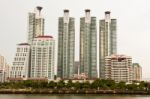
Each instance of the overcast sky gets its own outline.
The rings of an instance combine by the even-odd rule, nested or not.
[[[75,55],[76,60],[78,60],[79,46],[79,19],[80,17],[85,15],[84,12],[85,9],[91,9],[91,15],[97,17],[97,26],[99,26],[98,21],[100,19],[104,18],[104,12],[107,10],[111,11],[111,17],[117,19],[117,33],[118,53],[120,54],[124,54],[132,57],[133,58],[133,62],[137,62],[138,63],[142,66],[143,70],[143,77],[146,78],[150,78],[150,38],[150,0],[0,0],[0,54],[4,56],[7,60],[9,64],[12,64],[16,49],[16,44],[27,41],[27,18],[28,12],[32,12],[36,6],[41,6],[44,8],[42,12],[44,17],[45,17],[45,34],[54,36],[57,40],[58,31],[57,33],[58,19],[58,17],[63,16],[63,9],[69,9],[70,11],[70,16],[75,17],[76,31],[76,57]]]

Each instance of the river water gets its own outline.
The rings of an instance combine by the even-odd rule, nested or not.
[[[150,95],[90,95],[92,94],[88,95],[72,95],[74,94],[70,95],[49,95],[43,94],[45,95],[37,94],[32,94],[34,95],[30,94],[0,94],[0,99],[150,99]]]

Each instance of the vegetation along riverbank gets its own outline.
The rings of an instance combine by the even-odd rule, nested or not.
[[[30,80],[15,82],[10,82],[0,83],[0,93],[4,93],[6,94],[10,93],[21,94],[58,94],[149,94],[150,96],[150,83],[142,81],[143,82],[134,82],[130,84],[127,84],[124,82],[115,83],[113,80],[102,80],[98,79],[90,83],[89,81],[79,82],[72,82],[72,80],[68,80],[67,84],[66,82],[65,84],[64,80],[61,80],[57,82],[53,81],[50,81],[49,83],[46,81],[34,81]]]

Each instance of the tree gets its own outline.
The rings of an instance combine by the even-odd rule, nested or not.
[[[48,88],[54,89],[56,86],[58,84],[53,81],[50,81],[48,84]]]
[[[107,80],[105,81],[106,83],[107,88],[111,89],[115,89],[116,85],[115,81],[113,80]]]
[[[117,89],[125,90],[126,88],[126,83],[122,81],[117,84]]]
[[[72,80],[69,80],[66,86],[66,88],[70,89],[74,87],[74,83],[72,83]]]
[[[137,90],[137,86],[134,82],[133,84],[129,84],[126,86],[128,90],[135,90],[133,91]]]
[[[65,88],[65,84],[64,80],[60,80],[57,84],[57,88],[60,89]]]
[[[74,83],[74,88],[77,89],[81,89],[81,85],[82,86],[80,82],[78,82],[78,81]]]
[[[25,80],[27,81],[23,81],[25,82],[23,83],[25,87],[32,87],[33,81],[31,80]]]
[[[90,84],[89,81],[87,81],[83,83],[83,88],[85,89],[89,89],[90,88]]]

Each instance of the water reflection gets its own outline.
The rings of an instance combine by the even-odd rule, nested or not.
[[[45,95],[41,94],[43,95],[39,94],[0,94],[0,98],[3,99],[150,99],[150,95],[90,95],[92,94],[86,95],[75,95],[71,94],[70,96],[70,94],[66,95],[61,95],[63,94],[55,95],[57,94],[53,95],[49,95],[43,94]]]

